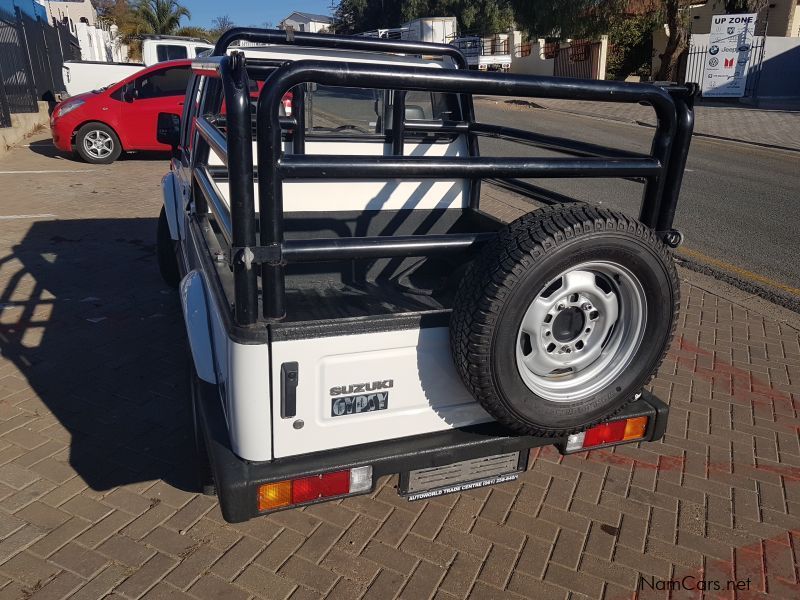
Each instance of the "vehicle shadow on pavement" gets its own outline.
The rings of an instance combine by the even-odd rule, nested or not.
[[[0,296],[3,318],[0,327],[0,346],[4,357],[14,363],[33,389],[18,401],[35,407],[43,405],[60,421],[42,434],[69,441],[69,463],[93,490],[104,490],[123,485],[161,479],[178,488],[192,490],[192,445],[182,316],[175,291],[167,288],[160,280],[154,255],[155,219],[124,218],[36,221],[10,255],[0,260],[6,275]]]
[[[34,153],[49,158],[58,158],[68,160],[82,164],[88,164],[74,154],[60,150],[53,144],[52,140],[40,140],[29,143],[29,149]],[[170,156],[169,152],[143,151],[129,153],[122,153],[118,160],[124,161],[133,160],[156,161],[162,161],[169,160]],[[101,167],[105,165],[95,165]]]

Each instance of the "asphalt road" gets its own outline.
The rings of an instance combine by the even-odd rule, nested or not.
[[[675,224],[685,235],[684,249],[694,259],[728,271],[738,277],[800,295],[800,190],[800,154],[705,138],[695,137],[692,143]],[[621,148],[648,152],[653,128],[510,104],[502,101],[480,98],[475,101],[478,120],[574,139]],[[621,180],[537,180],[537,184],[580,199],[619,209],[637,215],[643,187],[639,184]],[[485,155],[527,156],[547,154],[527,146],[490,139],[481,139],[481,153]]]

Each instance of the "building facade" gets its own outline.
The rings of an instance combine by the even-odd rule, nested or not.
[[[90,0],[37,0],[43,6],[47,13],[48,20],[62,22],[67,19],[74,24],[81,23],[94,27],[97,23],[97,13]]]
[[[333,18],[328,16],[301,12],[293,12],[279,23],[279,29],[292,29],[299,32],[324,33],[332,32]]]

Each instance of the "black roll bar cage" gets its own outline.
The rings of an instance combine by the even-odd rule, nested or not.
[[[236,324],[246,326],[258,321],[257,265],[261,268],[263,316],[269,322],[285,318],[285,264],[298,262],[433,255],[463,251],[479,246],[495,234],[463,233],[284,241],[283,181],[289,179],[376,179],[470,178],[470,208],[478,210],[481,179],[585,177],[622,177],[645,181],[639,218],[672,246],[680,236],[672,226],[693,128],[695,85],[662,87],[655,85],[476,72],[467,70],[464,55],[454,46],[406,41],[240,28],[227,31],[216,44],[213,56],[194,61],[195,72],[221,79],[227,108],[227,134],[224,138],[205,117],[195,117],[200,137],[228,167],[230,194],[229,216],[206,165],[197,165],[193,176],[206,204],[229,243],[234,276]],[[522,130],[475,122],[472,94],[569,99],[650,104],[658,115],[650,155],[554,138]],[[395,90],[391,134],[392,156],[338,156],[305,154],[304,93],[294,93],[291,118],[279,117],[279,106],[286,92],[308,84]],[[256,244],[252,134],[248,69],[259,71],[259,60],[246,64],[243,53],[224,54],[235,40],[271,44],[450,57],[459,69],[445,69],[313,60],[299,60],[271,68],[257,102],[257,146],[259,194],[259,238]],[[463,122],[405,122],[405,92],[409,90],[452,93],[461,97]],[[405,133],[466,133],[468,142],[468,157],[433,158],[402,156]],[[490,136],[556,150],[573,158],[479,157],[477,137]],[[284,155],[282,134],[290,129],[294,154]]]

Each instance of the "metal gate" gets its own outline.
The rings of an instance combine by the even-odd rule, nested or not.
[[[683,54],[682,65],[678,72],[682,74],[681,83],[695,82],[702,88],[702,83],[705,76],[705,69],[708,58],[708,46],[704,45],[689,46],[689,50]],[[744,97],[758,96],[758,85],[760,78],[764,53],[765,37],[754,37],[748,61]]]
[[[597,79],[599,72],[599,67],[601,43],[584,40],[560,45],[555,56],[554,69],[554,76],[588,79]]]
[[[0,127],[11,126],[11,113],[38,112],[38,100],[48,101],[52,110],[58,95],[65,91],[62,72],[63,61],[81,57],[78,42],[66,23],[57,23],[52,26],[43,20],[23,14],[18,7],[13,15],[0,8]]]
[[[0,12],[0,95],[5,96],[5,106],[10,113],[38,112],[36,93],[25,47],[24,32],[19,21],[3,12]],[[6,115],[1,119],[6,122],[5,126],[10,125],[10,115]]]

